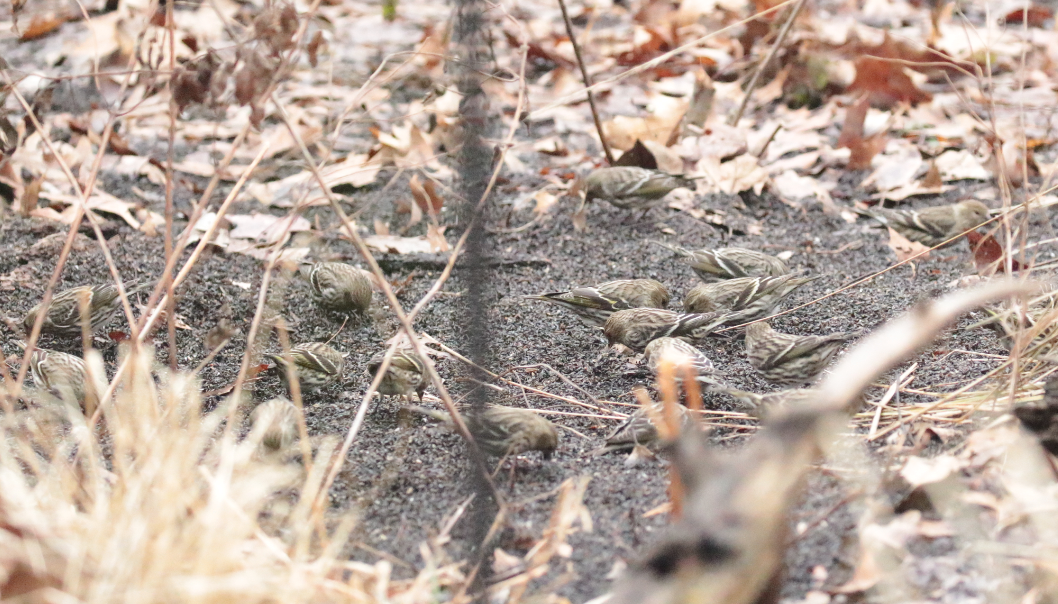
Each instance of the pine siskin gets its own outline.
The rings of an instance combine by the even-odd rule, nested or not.
[[[80,358],[66,353],[39,348],[35,348],[29,359],[29,366],[35,382],[38,387],[67,402],[83,403],[85,398],[87,383],[87,368],[85,362]],[[24,342],[18,342],[20,347],[25,348]]]
[[[648,446],[659,440],[659,432],[652,418],[662,418],[665,411],[662,403],[654,403],[652,409],[641,408],[637,410],[607,435],[604,446],[593,453],[598,454],[631,449],[638,445]],[[682,431],[688,429],[693,423],[690,413],[681,405],[674,405]]]
[[[741,323],[750,322],[771,315],[783,299],[799,287],[820,277],[802,277],[788,274],[776,277],[750,277],[738,278],[712,283],[702,283],[693,288],[684,299],[684,308],[686,312],[694,313],[717,312],[737,312],[737,321]]]
[[[610,167],[593,170],[584,181],[585,203],[598,199],[602,199],[619,208],[626,209],[648,209],[660,204],[661,200],[670,192],[681,187],[693,188],[693,181],[676,175],[638,167]]]
[[[670,295],[665,286],[659,282],[651,279],[633,279],[606,282],[592,287],[581,287],[565,292],[546,293],[526,298],[555,303],[564,306],[578,315],[585,324],[597,327],[602,326],[614,311],[643,307],[664,308],[669,304]]]
[[[315,389],[334,382],[340,375],[344,367],[344,356],[339,352],[325,343],[319,342],[311,342],[292,346],[289,355],[293,361],[294,369],[302,389]],[[268,355],[277,363],[276,368],[282,381],[289,389],[289,384],[287,380],[287,362],[282,353]]]
[[[416,394],[419,401],[422,402],[422,395],[426,388],[425,366],[421,359],[411,349],[401,350],[397,349],[394,353],[386,372],[379,384],[378,393],[384,396],[402,396],[409,400],[412,393]],[[385,355],[385,350],[371,357],[368,363],[368,374],[374,378],[381,366]]]
[[[691,344],[678,338],[668,337],[661,337],[651,341],[645,346],[644,357],[651,372],[657,377],[661,360],[666,359],[675,366],[674,378],[677,383],[682,383],[685,367],[689,366],[698,377],[698,381],[713,384],[717,383],[718,377],[715,367],[707,356]]]
[[[975,200],[967,200],[955,204],[932,207],[919,210],[899,210],[882,208],[862,209],[854,209],[858,213],[873,218],[911,241],[934,247],[963,232],[976,227],[989,219],[989,209],[982,202]]]
[[[288,448],[298,436],[298,428],[297,424],[298,412],[297,408],[289,399],[278,397],[257,405],[251,413],[250,418],[254,430],[259,430],[263,432],[260,445],[266,452],[276,453]]]
[[[467,426],[484,454],[497,457],[516,456],[526,452],[536,450],[541,452],[544,459],[549,460],[558,444],[558,435],[554,424],[537,413],[524,409],[502,406],[489,406],[483,412],[467,414]]]
[[[95,331],[108,322],[122,309],[117,287],[109,282],[101,285],[75,287],[55,294],[47,308],[41,329],[42,333],[68,337],[76,337],[82,333],[81,318],[81,300],[86,297],[91,331]],[[28,312],[23,321],[23,325],[28,335],[40,313],[44,311],[43,305],[39,304]],[[131,282],[125,292],[128,296],[149,288],[151,284],[136,285]]]
[[[794,407],[813,402],[818,399],[819,392],[812,389],[788,389],[764,394],[760,394],[724,387],[712,388],[712,391],[724,393],[730,396],[743,405],[751,409],[753,416],[764,417],[774,410],[789,407]]]
[[[639,308],[614,312],[606,322],[603,329],[609,344],[620,343],[634,351],[641,351],[653,340],[664,337],[684,338],[694,340],[703,338],[725,322],[729,316],[717,313],[687,314],[664,309]]]
[[[545,460],[550,459],[558,444],[558,435],[554,424],[540,415],[529,410],[505,406],[494,405],[485,408],[481,413],[470,412],[464,416],[467,427],[483,454],[495,457],[516,456],[526,452],[536,450],[541,452]],[[453,421],[447,413],[410,405],[403,410],[421,414],[442,422],[452,429]]]
[[[719,279],[729,279],[749,277],[781,276],[789,273],[789,269],[781,259],[758,251],[736,247],[722,248],[711,250],[705,249],[691,250],[667,243],[655,241],[656,244],[666,248],[678,255],[696,272],[700,279],[707,282]]]
[[[766,322],[757,322],[749,325],[746,329],[745,339],[747,356],[751,365],[767,379],[777,383],[796,384],[810,381],[823,371],[843,344],[859,335],[855,333],[839,333],[822,336],[801,336],[777,332]]]
[[[372,282],[368,272],[347,264],[335,262],[317,262],[310,268],[309,279],[313,291],[324,308],[341,312],[363,314],[369,309],[372,299]]]

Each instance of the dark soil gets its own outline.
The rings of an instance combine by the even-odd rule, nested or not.
[[[587,232],[575,232],[571,223],[572,202],[564,201],[556,217],[518,233],[503,232],[499,220],[488,224],[493,260],[486,300],[492,302],[487,317],[468,317],[464,309],[465,273],[458,269],[417,321],[417,328],[465,353],[465,330],[470,321],[487,320],[491,341],[491,369],[528,386],[573,399],[635,403],[630,389],[650,380],[630,359],[604,350],[601,336],[565,311],[520,296],[620,278],[653,277],[670,286],[675,304],[697,281],[692,271],[648,240],[662,239],[692,246],[740,245],[777,253],[792,251],[791,267],[823,276],[791,295],[787,308],[816,298],[855,279],[887,268],[894,262],[884,234],[862,222],[851,224],[813,209],[799,211],[769,199],[709,198],[700,202],[763,226],[762,235],[730,233],[670,209],[655,209],[641,223],[606,205],[590,209]],[[549,521],[556,488],[565,478],[591,476],[585,503],[591,512],[595,531],[574,535],[568,568],[558,564],[542,585],[581,603],[608,590],[616,561],[631,559],[665,527],[665,515],[642,516],[666,500],[667,467],[661,459],[627,463],[625,455],[588,456],[616,422],[598,418],[552,415],[550,419],[587,437],[562,429],[560,449],[549,463],[533,455],[520,461],[512,484],[505,469],[497,479],[514,511],[498,545],[516,554],[538,537]],[[469,467],[460,438],[425,422],[402,427],[396,401],[384,401],[373,408],[333,489],[331,502],[335,510],[355,509],[362,513],[353,557],[371,560],[386,556],[403,575],[420,565],[419,547],[470,494]],[[177,331],[180,367],[193,368],[206,353],[203,337],[218,321],[221,307],[227,304],[241,333],[202,373],[205,389],[221,389],[235,380],[262,276],[262,266],[250,257],[216,251],[204,256],[180,293],[178,312],[192,329]],[[869,329],[905,311],[918,300],[950,289],[957,279],[973,272],[965,242],[931,260],[884,273],[866,284],[774,320],[774,327],[794,334]],[[790,549],[784,597],[799,597],[815,586],[812,569],[820,565],[829,571],[824,587],[842,584],[855,564],[856,505],[838,505],[850,493],[849,485],[829,474],[815,474],[790,523],[809,527]],[[6,316],[18,320],[38,300],[55,265],[63,231],[59,224],[10,218],[0,226],[0,306]],[[367,386],[366,362],[395,331],[396,321],[385,312],[377,322],[351,322],[331,343],[348,354],[344,384],[307,396],[309,433],[344,437]],[[1003,355],[1005,351],[991,330],[954,330],[919,356],[914,388],[948,390],[991,369],[997,360],[955,350]],[[342,322],[318,310],[303,277],[280,274],[273,283],[272,297],[291,326],[293,341],[327,340]],[[162,242],[117,224],[108,226],[108,244],[124,279],[154,279],[162,269]],[[410,281],[399,296],[406,309],[422,296],[441,272],[436,257],[379,255],[391,283]],[[741,338],[713,338],[702,347],[733,386],[754,391],[773,390],[745,362]],[[95,241],[80,241],[62,275],[60,288],[104,280],[107,271]],[[505,386],[506,394],[493,393],[492,401],[550,411],[593,414],[592,410]],[[326,234],[313,241],[315,258],[357,260],[351,244],[337,238],[329,213],[318,212]],[[392,194],[367,191],[357,196],[362,225],[377,217],[394,221]],[[471,389],[458,360],[438,362],[448,387],[458,400]],[[746,419],[742,428],[723,427],[713,431],[718,444],[737,447],[754,424]],[[468,515],[457,524],[448,552],[455,559],[467,558]],[[254,386],[254,398],[263,400],[282,393],[278,379],[266,372]],[[500,188],[497,205],[501,209],[526,183],[512,183]],[[707,394],[707,408],[733,409],[729,401]],[[580,387],[569,387],[552,370],[518,368],[545,363]],[[108,361],[115,361],[113,342],[100,341]],[[167,354],[164,331],[155,340],[162,359]],[[527,211],[510,219],[515,226],[531,219]],[[601,405],[626,414],[629,406]],[[72,346],[43,339],[43,346]],[[17,352],[13,344],[4,344],[4,354]],[[279,350],[273,337],[266,350]]]

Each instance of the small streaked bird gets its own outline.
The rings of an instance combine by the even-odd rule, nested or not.
[[[528,299],[541,300],[557,304],[569,309],[578,315],[584,323],[590,326],[602,326],[614,311],[636,308],[665,308],[670,300],[670,295],[664,284],[652,279],[632,279],[606,282],[592,287],[580,287],[564,292],[553,292],[527,297]]]
[[[399,349],[394,352],[386,372],[378,386],[378,393],[383,396],[403,396],[409,403],[412,393],[421,403],[423,393],[426,389],[425,366],[423,362],[412,349]],[[386,351],[382,351],[373,356],[368,362],[368,374],[373,378],[377,373],[382,364]]]
[[[652,340],[645,348],[644,357],[650,370],[657,377],[662,359],[667,360],[674,365],[674,378],[677,383],[682,383],[687,366],[697,375],[697,381],[712,384],[718,384],[719,376],[713,364],[705,354],[691,344],[679,338],[667,337],[663,337]]]
[[[291,348],[289,353],[293,363],[293,369],[302,389],[314,389],[333,383],[340,375],[344,367],[344,355],[323,342],[311,342],[296,345]],[[287,372],[287,361],[282,353],[268,355],[276,362],[276,370],[284,384],[289,388]]]
[[[649,446],[659,441],[659,431],[654,422],[654,418],[662,419],[665,412],[663,403],[654,403],[653,408],[649,410],[643,407],[636,410],[623,422],[612,430],[606,437],[604,446],[592,453],[598,455],[616,451],[630,450],[637,445]],[[674,405],[681,431],[688,429],[692,426],[693,422],[691,415],[683,405]]]
[[[278,397],[257,405],[251,413],[250,417],[253,430],[261,432],[260,446],[263,451],[269,453],[277,453],[288,448],[298,438],[298,428],[297,424],[298,412],[297,407],[289,399]]]
[[[309,273],[309,281],[313,291],[324,308],[340,312],[363,314],[369,309],[372,299],[372,282],[368,272],[354,266],[337,262],[317,262],[311,266]]]
[[[749,277],[780,276],[789,273],[789,269],[781,259],[758,251],[736,247],[692,250],[655,240],[654,243],[666,248],[681,257],[682,261],[691,267],[702,280],[707,282],[720,279],[729,279]]]
[[[742,405],[750,410],[751,414],[762,419],[773,411],[788,407],[793,407],[811,403],[819,399],[819,391],[811,389],[790,389],[761,394],[725,387],[711,388],[711,390],[729,395]]]
[[[931,247],[939,246],[946,241],[987,221],[989,217],[989,208],[978,200],[967,200],[955,204],[938,206],[917,210],[901,210],[881,208],[861,209],[853,209],[858,213],[874,219],[891,228],[907,239]]]
[[[673,190],[683,187],[694,188],[693,180],[659,171],[636,167],[607,167],[594,170],[584,180],[585,204],[597,199],[604,200],[619,208],[626,209],[647,209],[659,205],[664,197]]]
[[[859,333],[837,333],[824,336],[802,336],[777,332],[766,322],[757,322],[749,325],[746,329],[745,339],[746,351],[750,364],[768,380],[782,384],[800,384],[811,381],[823,371],[844,343],[859,336]]]
[[[34,348],[29,360],[29,368],[37,387],[66,402],[83,404],[85,398],[87,385],[87,368],[84,360],[76,356],[61,352],[39,348]],[[24,350],[27,345],[23,342],[18,340],[17,344]]]
[[[749,277],[737,278],[711,283],[702,283],[693,288],[684,299],[684,310],[689,313],[730,312],[737,314],[737,322],[749,322],[768,316],[773,313],[783,299],[799,287],[820,277],[802,277],[788,274],[774,277]]]
[[[82,334],[81,315],[81,301],[85,299],[91,331],[95,332],[121,311],[121,302],[117,287],[109,282],[101,285],[75,287],[55,294],[46,310],[41,303],[31,309],[24,318],[23,325],[28,335],[41,312],[45,313],[41,329],[42,333],[66,337],[76,337]],[[125,292],[129,296],[149,288],[151,284],[139,284],[129,283]]]
[[[720,313],[689,314],[663,309],[639,308],[614,312],[606,322],[603,329],[610,346],[619,343],[637,352],[641,351],[653,340],[663,337],[683,338],[693,340],[704,338],[724,323],[728,316]]]
[[[463,416],[468,429],[483,454],[494,457],[513,457],[529,451],[540,451],[545,460],[549,460],[558,445],[558,433],[553,423],[533,411],[509,406],[492,405],[477,413],[470,411]],[[404,410],[421,414],[446,424],[450,429],[454,429],[452,418],[446,413],[409,404]]]

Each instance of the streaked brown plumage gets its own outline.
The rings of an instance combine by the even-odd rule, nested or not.
[[[55,294],[46,310],[41,303],[31,309],[24,318],[23,325],[28,335],[40,313],[45,311],[45,316],[40,332],[65,337],[77,337],[82,333],[81,318],[81,300],[86,298],[91,332],[95,332],[121,311],[121,303],[117,288],[112,282],[98,285],[74,287]],[[126,287],[126,294],[130,296],[151,286],[150,284],[137,285],[130,282]]]
[[[673,190],[682,187],[694,188],[693,181],[676,175],[669,174],[659,171],[636,167],[608,167],[594,170],[584,180],[585,202],[590,202],[596,199],[602,199],[619,208],[626,209],[646,209],[659,205],[664,197]]]
[[[309,272],[309,280],[313,291],[324,308],[345,313],[364,313],[369,309],[372,298],[372,282],[367,272],[359,268],[347,264],[335,262],[320,262],[313,264]]]
[[[315,389],[331,383],[338,379],[344,367],[344,356],[339,352],[325,343],[319,342],[312,342],[295,345],[290,350],[290,356],[293,362],[293,368],[302,389]],[[281,353],[268,355],[276,362],[276,369],[282,381],[289,389],[289,384],[287,380],[287,361]]]
[[[745,339],[747,356],[751,365],[756,369],[768,380],[783,384],[801,384],[812,380],[823,371],[844,343],[859,336],[859,333],[838,333],[821,336],[802,336],[777,332],[765,321],[747,325]]]
[[[758,251],[735,247],[712,249],[701,249],[693,250],[662,242],[655,241],[656,244],[666,248],[680,256],[684,263],[688,264],[702,280],[707,282],[719,279],[728,279],[748,277],[781,276],[789,273],[789,269],[781,259]]]
[[[402,396],[410,401],[411,394],[415,393],[419,401],[423,400],[422,395],[426,388],[425,365],[416,353],[409,349],[399,349],[394,352],[386,372],[378,386],[378,393],[384,396]],[[368,363],[368,374],[373,378],[377,373],[382,364],[386,351],[381,351],[372,357]]]
[[[558,436],[556,428],[550,421],[538,414],[524,409],[502,406],[490,406],[480,413],[470,413],[467,417],[467,426],[484,453],[495,457],[514,456],[530,451],[540,451],[545,459],[550,459],[558,444]]]
[[[481,413],[469,412],[464,415],[464,422],[483,454],[494,457],[516,456],[529,451],[540,451],[545,460],[550,459],[558,444],[558,433],[553,423],[540,415],[529,410],[513,407],[495,405],[486,407]],[[447,413],[410,405],[403,409],[420,414],[444,423],[452,430],[453,420]]]
[[[296,406],[289,400],[278,396],[255,407],[250,416],[253,430],[261,432],[260,446],[265,452],[274,453],[287,449],[298,437],[298,428],[297,423],[298,411]]]
[[[728,316],[716,313],[690,314],[663,309],[639,308],[614,312],[606,322],[603,329],[609,344],[620,343],[635,351],[642,351],[652,340],[663,337],[674,337],[695,340],[703,338],[723,324]]]
[[[40,348],[34,348],[29,360],[29,368],[37,387],[50,393],[60,399],[70,403],[83,404],[87,389],[87,368],[83,359],[66,353]],[[17,344],[23,349],[27,348],[24,342],[18,341]]]
[[[947,240],[987,221],[989,216],[989,209],[982,202],[975,200],[967,200],[955,204],[938,206],[916,210],[901,210],[881,208],[854,209],[859,213],[872,218],[891,228],[909,240],[931,247],[939,246]]]
[[[819,392],[812,389],[790,389],[760,394],[724,387],[718,387],[711,390],[727,394],[750,410],[752,414],[758,417],[763,417],[775,410],[787,407],[792,407],[811,403],[818,400]]]
[[[653,418],[662,418],[665,412],[662,403],[653,403],[653,409],[639,408],[623,422],[611,431],[605,439],[605,446],[595,451],[594,454],[602,454],[610,452],[632,449],[636,444],[647,446],[654,444],[659,438],[659,432]],[[675,405],[674,409],[678,415],[677,420],[681,426],[681,431],[692,428],[693,421],[687,409],[681,405]]]
[[[785,297],[801,286],[820,277],[801,277],[788,274],[775,277],[749,277],[730,279],[712,283],[702,283],[693,288],[684,299],[684,311],[694,313],[717,312],[730,312],[736,315],[730,322],[749,322],[771,315]]]
[[[665,308],[670,300],[670,295],[666,287],[660,282],[650,279],[633,279],[605,282],[592,287],[579,287],[566,292],[546,293],[526,298],[546,301],[564,306],[578,315],[583,322],[591,326],[602,326],[614,311],[644,307]]]
[[[713,384],[717,384],[720,377],[712,363],[706,355],[691,344],[678,338],[662,337],[653,340],[645,346],[644,357],[651,372],[657,377],[662,359],[666,359],[675,366],[674,378],[678,383],[682,383],[685,367],[690,367],[698,377],[697,381]]]

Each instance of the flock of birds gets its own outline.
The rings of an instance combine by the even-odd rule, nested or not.
[[[861,334],[795,335],[775,331],[764,319],[774,313],[789,294],[817,277],[795,275],[780,258],[746,248],[689,249],[659,242],[688,264],[702,280],[683,300],[683,311],[669,310],[670,294],[662,283],[649,279],[620,280],[528,297],[568,308],[592,328],[601,328],[610,346],[620,344],[642,355],[655,375],[664,359],[682,371],[688,368],[707,389],[724,392],[759,412],[812,396],[810,384],[828,365],[843,344]],[[68,289],[28,311],[22,324],[29,334],[39,322],[41,333],[71,339],[99,329],[121,311],[120,297],[113,283]],[[548,458],[559,443],[554,424],[531,410],[502,406],[467,413],[466,424],[483,453],[502,458],[537,449]],[[952,243],[961,234],[989,220],[987,207],[978,201],[971,200],[919,210],[868,209],[859,211],[914,241],[933,247]],[[691,185],[688,179],[645,168],[617,167],[596,169],[582,181],[585,203],[602,198],[617,207],[650,210],[675,188]],[[319,262],[308,267],[307,278],[321,307],[347,315],[368,313],[373,298],[371,274],[357,267],[337,262]],[[743,329],[747,361],[767,380],[793,388],[762,395],[727,388],[709,358],[694,345],[721,328]],[[289,389],[291,377],[297,379],[301,389],[311,391],[336,382],[344,371],[344,355],[325,342],[298,343],[285,352],[269,355],[281,380]],[[35,346],[29,358],[30,370],[37,386],[66,401],[84,402],[87,387],[85,363],[80,357]],[[413,393],[420,402],[427,383],[425,363],[410,349],[397,349],[378,387],[379,395],[404,397],[410,404]],[[261,443],[272,452],[286,449],[296,437],[297,408],[284,397],[258,404],[250,419],[266,433]],[[639,409],[607,437],[604,451],[633,447],[657,439],[656,409]],[[451,424],[446,414],[409,404],[405,409]],[[374,378],[383,363],[384,351],[370,359],[367,372]],[[131,295],[150,286],[131,283],[125,290]]]

